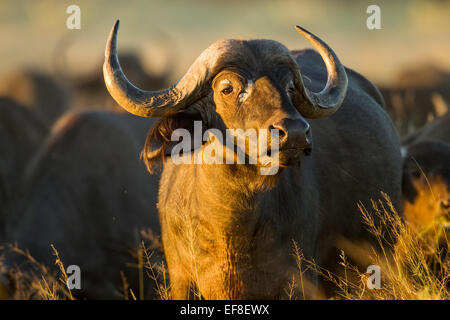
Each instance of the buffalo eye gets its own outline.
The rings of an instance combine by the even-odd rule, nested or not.
[[[232,93],[233,91],[233,87],[229,86],[225,88],[221,91],[223,95],[228,95]]]

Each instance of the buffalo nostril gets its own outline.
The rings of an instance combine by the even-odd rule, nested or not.
[[[276,125],[270,125],[269,130],[271,131],[276,129],[277,131],[278,129],[279,138],[281,138],[281,139],[286,137],[287,136],[287,132],[286,131],[282,126]]]

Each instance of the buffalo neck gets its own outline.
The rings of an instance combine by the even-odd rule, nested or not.
[[[191,274],[197,275],[196,282],[204,296],[210,298],[228,298],[273,296],[277,292],[283,292],[283,288],[271,288],[274,292],[265,292],[268,283],[274,279],[278,279],[281,287],[287,283],[288,269],[280,270],[280,265],[288,265],[295,271],[295,262],[292,264],[292,240],[302,240],[293,238],[293,229],[299,229],[297,211],[290,210],[286,198],[294,197],[292,189],[288,184],[293,171],[286,167],[273,176],[261,176],[257,167],[248,165],[184,165],[176,166],[172,164],[164,169],[162,188],[168,188],[171,196],[165,197],[160,191],[160,209],[165,250],[173,246],[178,255],[177,262],[183,261],[185,269],[191,269]],[[313,219],[299,221],[309,230],[302,235],[312,239],[310,232],[314,232]],[[254,287],[243,283],[240,279],[254,279]],[[169,180],[176,177],[177,181],[169,186]],[[285,180],[280,185],[280,179]]]

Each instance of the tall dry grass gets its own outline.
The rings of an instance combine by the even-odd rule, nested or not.
[[[379,246],[379,250],[369,246],[350,247],[352,252],[341,251],[340,257],[343,274],[338,275],[322,268],[313,261],[305,259],[295,244],[293,249],[298,263],[316,271],[321,277],[333,284],[337,289],[335,299],[358,300],[450,300],[449,283],[450,258],[448,253],[449,243],[449,235],[446,229],[447,222],[445,218],[435,212],[436,201],[431,198],[423,209],[414,206],[414,216],[421,215],[422,219],[409,221],[401,218],[397,213],[387,195],[383,194],[383,198],[378,201],[372,201],[372,208],[368,209],[359,203],[359,208],[366,228],[375,238]],[[367,283],[369,279],[369,274],[348,260],[348,256],[353,257],[361,254],[365,255],[371,263],[380,267],[381,273],[381,287],[377,289],[369,289]],[[416,205],[422,205],[426,202],[422,198]],[[429,223],[416,223],[425,220]],[[430,206],[434,209],[430,212]]]
[[[22,257],[23,263],[20,265],[16,265],[8,268],[2,263],[3,259],[0,259],[0,274],[4,275],[9,285],[7,290],[3,287],[3,299],[26,300],[74,300],[72,292],[67,285],[68,277],[66,273],[64,265],[59,256],[57,249],[52,244],[51,248],[55,257],[55,261],[56,269],[44,265],[40,263],[32,256],[28,250],[23,250],[12,244],[7,246],[6,250],[13,254],[16,254]]]
[[[10,244],[5,247],[0,247],[0,293],[0,300],[12,299],[17,300],[69,300],[84,299],[84,296],[76,295],[77,291],[72,292],[67,285],[69,277],[66,272],[66,268],[60,257],[58,250],[52,245],[51,246],[55,260],[54,266],[47,266],[37,261],[28,250],[23,250],[14,244]],[[161,254],[161,245],[158,238],[149,230],[142,230],[141,234],[142,240],[135,248],[130,250],[130,261],[135,260],[126,265],[127,268],[132,267],[136,268],[138,272],[138,281],[136,293],[131,287],[123,271],[118,270],[123,284],[117,288],[117,296],[127,300],[142,300],[156,297],[163,300],[171,300],[167,268],[162,260],[153,256]],[[6,266],[4,255],[7,251],[9,255],[17,255],[22,258],[14,260],[21,261],[20,265]]]
[[[448,217],[442,215],[436,208],[436,199],[439,199],[439,187],[434,184],[435,188],[423,193],[415,205],[404,210],[410,210],[406,217],[410,219],[403,220],[395,209],[387,195],[383,194],[383,198],[377,201],[372,201],[371,209],[359,204],[362,219],[367,229],[374,237],[380,249],[377,250],[369,246],[345,246],[340,255],[340,264],[344,272],[338,275],[322,268],[313,261],[306,259],[295,242],[293,244],[293,253],[299,270],[300,288],[305,296],[305,290],[309,290],[307,281],[303,281],[304,272],[314,271],[337,288],[335,299],[356,300],[382,300],[393,299],[397,300],[450,299],[449,286],[450,277],[449,234],[447,229]],[[52,269],[37,262],[28,252],[11,245],[9,249],[25,258],[28,272],[23,271],[23,265],[8,270],[0,263],[0,273],[7,274],[13,286],[9,299],[42,299],[46,300],[67,299],[75,299],[72,293],[67,287],[67,273],[56,249],[52,246],[56,268]],[[118,288],[124,299],[145,299],[144,280],[151,280],[158,299],[167,300],[171,299],[167,268],[163,262],[155,263],[152,258],[160,244],[148,246],[143,240],[137,248],[134,256],[137,262],[135,266],[139,269],[139,285],[138,292],[134,292],[130,287],[124,274],[122,273],[122,288]],[[355,256],[365,256],[373,264],[378,265],[381,270],[381,289],[368,289],[367,282],[369,275],[353,264]],[[287,284],[286,294],[289,299],[299,298],[294,295],[296,285],[293,278],[292,283]],[[200,298],[194,294],[194,299]]]

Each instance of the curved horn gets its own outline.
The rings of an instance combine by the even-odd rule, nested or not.
[[[103,71],[105,83],[108,90],[117,103],[129,112],[142,117],[161,117],[176,113],[201,97],[203,85],[206,81],[209,74],[210,66],[216,61],[204,61],[201,55],[191,67],[182,79],[172,86],[167,89],[159,91],[148,91],[142,90],[134,86],[125,76],[120,66],[117,55],[117,34],[119,26],[119,20],[117,20],[110,33],[107,43],[105,53],[105,61],[103,67]]]
[[[326,66],[328,76],[326,86],[321,92],[317,93],[312,92],[303,85],[302,77],[300,73],[300,80],[305,99],[299,109],[302,115],[307,118],[320,118],[328,116],[337,111],[341,105],[345,97],[348,85],[348,81],[345,69],[332,49],[323,41],[311,33],[300,26],[296,26],[296,30],[312,44],[321,56]]]

